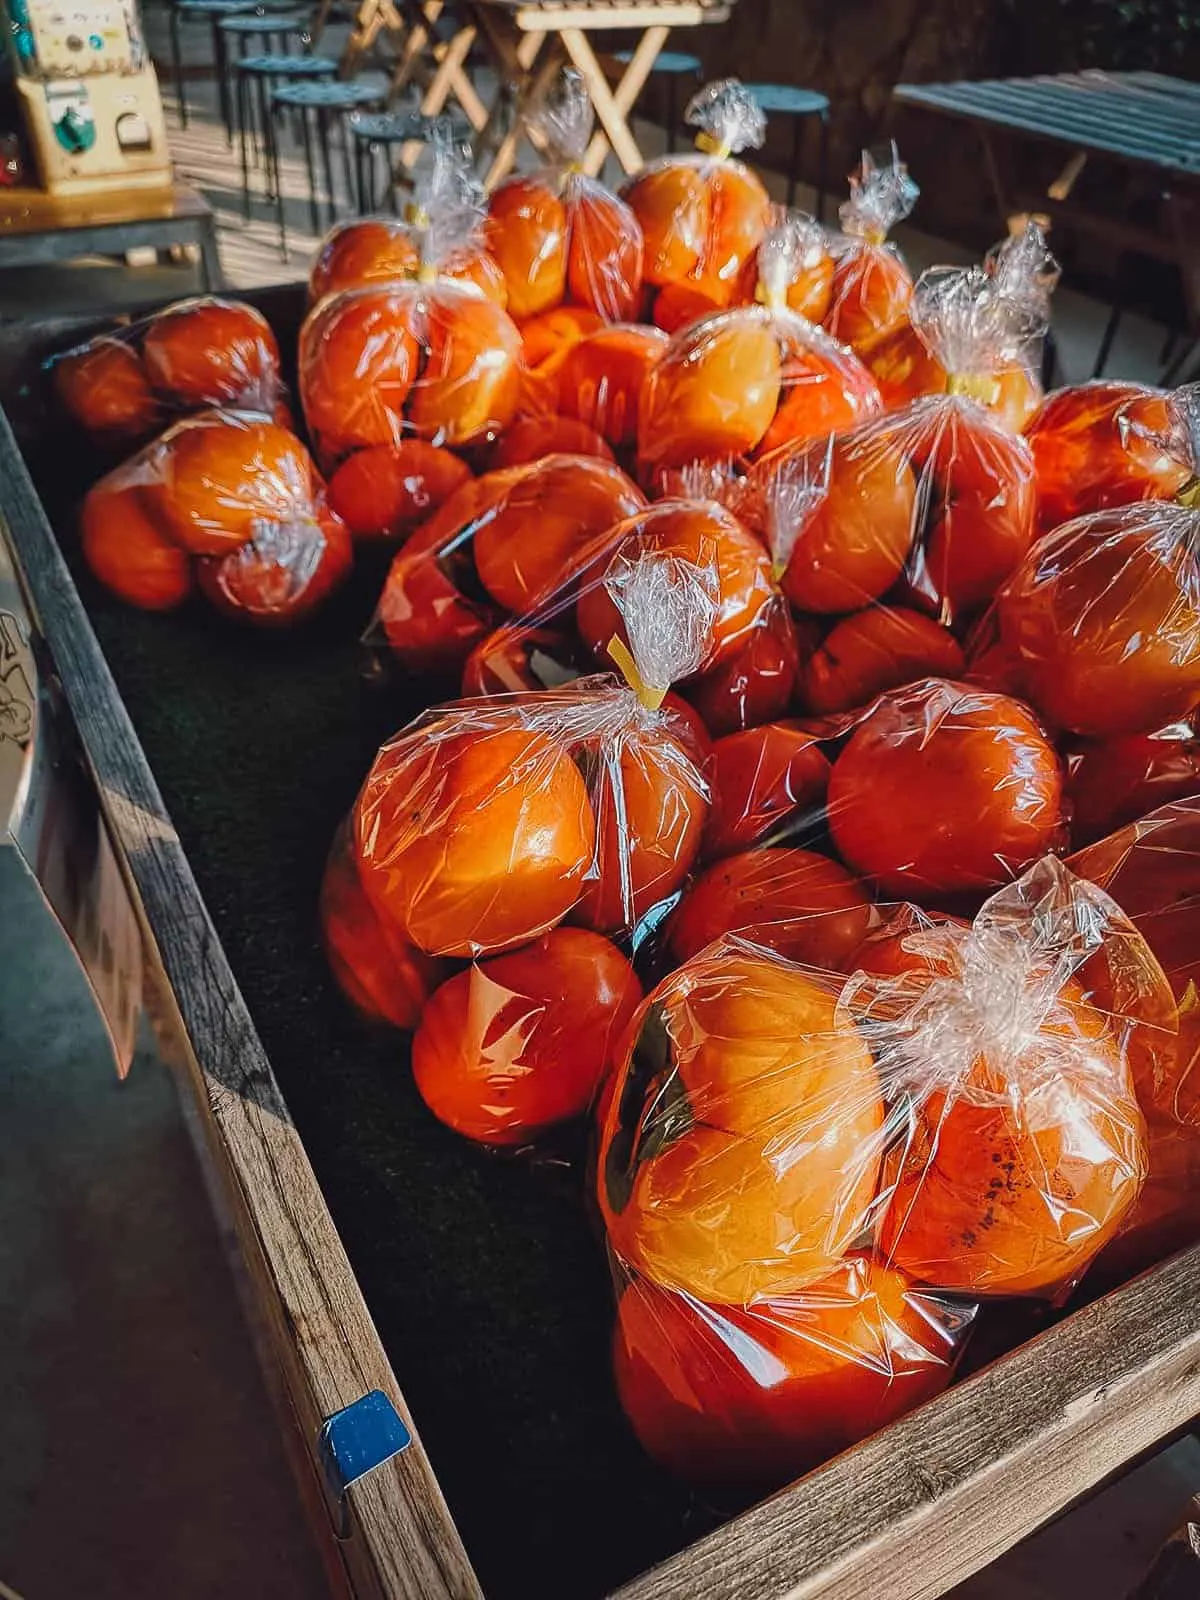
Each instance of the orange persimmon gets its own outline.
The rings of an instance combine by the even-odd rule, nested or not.
[[[1130,382],[1099,380],[1061,389],[1049,395],[1024,429],[1035,462],[1039,524],[1045,531],[1081,514],[1145,500],[1170,499],[1186,487],[1194,476],[1195,465],[1187,429],[1169,392]]]
[[[268,627],[289,626],[312,614],[348,576],[353,564],[353,542],[344,522],[327,507],[321,507],[312,520],[263,524],[250,540],[221,557],[201,558],[196,567],[199,588],[216,609],[236,620]]]
[[[566,581],[588,550],[600,554],[597,538],[645,507],[645,499],[629,478],[613,463],[586,456],[553,455],[522,467],[508,469],[503,494],[479,522],[471,545],[477,576],[491,597],[515,615],[528,611]]]
[[[97,337],[79,349],[65,354],[53,364],[53,380],[58,400],[75,421],[88,431],[120,440],[134,440],[150,434],[161,419],[161,407],[152,390],[149,378],[138,352],[128,342],[108,335]]]
[[[805,974],[749,949],[720,945],[671,974],[651,994],[627,1031],[603,1125],[597,1177],[598,1199],[611,1246],[620,1260],[655,1283],[717,1304],[749,1306],[762,1299],[798,1292],[832,1271],[868,1222],[878,1177],[884,1116],[879,1082],[869,1049],[855,1026],[838,1015],[839,982]]]
[[[703,858],[710,862],[746,848],[789,820],[810,819],[823,809],[830,767],[815,738],[793,723],[776,722],[733,733],[714,742],[707,775],[712,799],[703,844]]]
[[[356,856],[363,885],[376,910],[408,940],[429,954],[478,957],[509,950],[549,930],[564,918],[578,900],[595,856],[596,824],[584,782],[566,746],[545,733],[524,727],[515,708],[507,717],[497,713],[485,730],[451,716],[382,747],[354,807]]]
[[[620,1296],[613,1353],[617,1395],[641,1444],[656,1461],[691,1484],[764,1492],[778,1488],[938,1394],[950,1381],[967,1316],[944,1305],[896,1271],[854,1254],[800,1292],[747,1307],[711,1306],[635,1279]]]
[[[761,846],[713,863],[689,888],[671,921],[669,946],[676,961],[687,961],[721,935],[732,934],[773,950],[786,959],[829,970],[840,970],[851,961],[869,930],[873,911],[864,887],[840,865],[812,851],[786,846]]]
[[[900,607],[874,606],[837,621],[803,669],[800,692],[807,709],[822,715],[844,712],[869,704],[878,694],[927,676],[958,678],[965,667],[962,649],[949,631],[921,613]]]
[[[366,1017],[408,1031],[416,1028],[426,1002],[445,976],[446,965],[406,943],[377,915],[363,889],[351,848],[348,827],[343,825],[335,838],[321,885],[319,908],[323,944],[333,976],[342,992]]]
[[[334,228],[325,238],[309,275],[309,302],[315,304],[329,294],[366,285],[391,283],[416,276],[421,265],[421,244],[419,234],[412,225],[395,218],[367,217],[353,219]],[[452,253],[438,268],[439,275],[471,283],[503,308],[508,297],[503,274],[482,248],[470,247]]]
[[[744,264],[757,247],[769,222],[770,202],[759,177],[739,161],[668,157],[647,167],[626,185],[623,194],[641,226],[645,242],[645,280],[658,287],[694,280],[729,286],[731,298]]]
[[[854,240],[854,247],[841,252],[836,259],[831,284],[829,309],[824,319],[824,326],[833,337],[861,353],[868,351],[875,341],[902,322],[912,297],[913,280],[903,261],[888,247],[863,240]]]
[[[602,460],[613,461],[613,453],[607,441],[593,429],[571,417],[534,415],[518,418],[497,440],[489,460],[492,470],[533,463],[551,454],[567,454],[595,457]]]
[[[283,524],[311,517],[317,481],[311,458],[299,439],[282,427],[264,419],[208,411],[180,421],[150,448],[147,471],[153,478],[144,488],[146,499],[173,539],[184,549],[196,555],[221,555],[251,539],[263,523]]]
[[[449,979],[427,1003],[412,1046],[412,1065],[416,1086],[435,1117],[465,1136],[490,1145],[519,1145],[555,1124],[587,1113],[610,1062],[610,1053],[641,999],[641,987],[624,955],[606,939],[586,930],[559,926],[518,950],[486,960]]]
[[[949,375],[906,318],[869,345],[861,357],[877,384],[886,410],[894,410],[922,397],[947,393]],[[1028,366],[1017,362],[977,383],[972,393],[1007,429],[1019,434],[1044,399],[1040,384]]]
[[[735,457],[753,452],[769,429],[781,402],[784,371],[783,355],[769,316],[740,311],[722,313],[682,329],[653,368],[640,401],[638,455],[646,470],[682,465],[699,458]]]
[[[452,282],[442,282],[423,302],[421,323],[424,363],[408,399],[407,416],[414,431],[437,444],[460,446],[505,429],[516,414],[522,389],[521,338],[506,312],[493,302],[475,295]]]
[[[731,656],[758,622],[774,594],[768,556],[760,543],[731,514],[712,502],[662,501],[651,507],[621,542],[609,563],[633,564],[645,553],[659,553],[716,573],[717,613],[712,627],[710,650],[703,664],[706,669]],[[603,659],[614,636],[624,638],[624,628],[617,607],[606,589],[603,573],[581,593],[576,609],[577,630],[596,656]]]
[[[759,621],[739,647],[687,683],[683,692],[713,735],[720,737],[784,717],[791,708],[802,658],[801,645],[786,602],[778,595],[767,605]]]
[[[406,439],[399,443],[371,446],[348,457],[333,474],[328,485],[329,504],[346,524],[355,540],[374,543],[401,541],[473,477],[468,466],[450,451],[417,439]]]
[[[666,351],[669,341],[660,329],[639,325],[620,325],[599,330],[580,341],[569,352],[559,372],[559,406],[565,417],[573,417],[597,430],[614,449],[621,449],[635,444],[638,433],[639,400],[646,377]]]
[[[193,587],[192,564],[187,553],[168,538],[151,513],[144,494],[136,484],[125,485],[104,478],[85,496],[79,517],[83,555],[90,569],[105,587],[130,604],[146,610],[165,611],[181,605]]]
[[[154,388],[178,404],[189,407],[224,405],[273,412],[280,393],[280,356],[275,336],[263,313],[244,303],[208,298],[183,301],[153,316],[142,341],[142,362]]]
[[[1090,845],[1169,802],[1200,795],[1200,741],[1192,718],[1149,735],[1137,735],[1085,744],[1073,762],[1068,787],[1071,815],[1071,843],[1075,849]]]
[[[412,328],[410,291],[379,287],[348,291],[328,298],[312,309],[301,330],[299,352],[300,392],[307,425],[322,461],[327,465],[355,448],[398,443],[404,430],[404,411],[419,369],[420,348]]]
[[[510,312],[519,322],[560,305],[565,297],[567,284],[567,210],[560,195],[538,175],[510,178],[491,194],[484,236],[488,251],[504,275]]]
[[[1096,739],[1153,731],[1189,714],[1200,702],[1200,562],[1196,556],[1200,513],[1165,504],[1126,506],[1076,520],[1041,539],[1005,585],[998,599],[999,636],[1016,659],[1024,692],[1051,724]]]
[[[828,791],[829,822],[836,847],[848,865],[897,898],[977,891],[1001,884],[1057,845],[1061,828],[1063,778],[1056,752],[1031,712],[1019,701],[942,679],[932,678],[884,694],[866,715],[834,763]]]

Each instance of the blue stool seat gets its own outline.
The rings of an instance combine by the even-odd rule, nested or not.
[[[175,0],[173,10],[184,20],[198,17],[217,18],[230,17],[241,14],[254,14],[257,8],[257,0]]]
[[[298,109],[329,110],[349,110],[377,102],[384,92],[374,87],[353,82],[311,81],[287,84],[275,90],[272,99],[274,105],[282,105]]]
[[[798,86],[765,84],[748,84],[744,86],[755,99],[764,112],[798,116],[815,115],[829,111],[829,98],[817,91]]]
[[[307,15],[294,11],[263,14],[235,14],[222,17],[219,24],[222,31],[233,34],[246,35],[278,33],[282,34],[294,28],[301,29],[307,26]]]
[[[424,116],[418,112],[369,112],[355,116],[351,123],[352,132],[357,139],[372,143],[386,144],[405,143],[411,140],[427,140],[434,121],[446,121],[444,116],[436,118]],[[472,131],[466,119],[451,121],[450,136],[455,140],[468,140]]]
[[[338,68],[338,62],[332,58],[271,53],[246,57],[235,64],[237,71],[251,75],[264,77],[283,76],[316,79],[335,76]]]
[[[699,74],[702,64],[699,58],[685,53],[664,51],[658,54],[651,69],[653,73],[684,74]],[[622,51],[614,53],[613,59],[627,65],[633,58],[633,51]]]

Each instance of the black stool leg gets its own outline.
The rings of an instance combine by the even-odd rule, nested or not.
[[[336,220],[337,214],[336,199],[331,158],[330,141],[330,115],[326,108],[322,107],[317,110],[317,123],[321,157],[328,202],[330,227]]]
[[[269,99],[272,87],[263,74],[256,74],[258,110],[258,128],[253,140],[254,161],[256,165],[262,160],[269,191],[271,180],[271,171],[267,156],[268,139],[274,140],[274,127],[268,135],[268,122],[270,114],[270,104]]]
[[[249,148],[250,94],[245,72],[235,69],[236,74],[235,81],[236,93],[235,100],[240,150],[243,190],[243,209],[245,220],[249,222],[251,214],[250,191]]]
[[[816,220],[823,223],[828,185],[828,152],[829,118],[827,111],[823,111],[820,115],[818,168],[816,203]]]
[[[276,133],[276,120],[279,114],[277,108],[271,105],[267,121],[264,125],[264,140],[267,150],[268,176],[268,186],[274,190],[281,257],[285,264],[289,258],[286,231],[284,201],[279,171],[278,143]]]
[[[353,136],[349,116],[344,116],[340,119],[340,137],[343,169],[347,186],[347,204],[352,210],[355,206],[357,190],[353,168],[351,147]]]
[[[182,56],[180,33],[180,25],[177,5],[171,0],[170,9],[170,22],[171,42],[176,89],[182,129],[188,128],[188,112]]]
[[[1098,378],[1103,374],[1125,307],[1126,295],[1126,256],[1121,255],[1117,263],[1115,295],[1109,318],[1104,330],[1091,377]]]
[[[232,149],[232,116],[230,90],[227,71],[227,57],[225,36],[218,17],[214,17],[212,31],[213,39],[214,63],[217,79],[219,106],[228,146]]]
[[[675,74],[671,73],[667,76],[667,154],[675,154],[676,146],[677,116],[677,87]]]
[[[302,107],[299,111],[300,123],[309,184],[309,194],[310,216],[313,234],[319,236],[321,231],[317,194],[317,181],[313,155],[312,133],[310,128],[308,110]]]

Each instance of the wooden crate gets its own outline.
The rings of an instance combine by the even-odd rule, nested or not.
[[[0,327],[0,528],[14,551],[34,617],[67,695],[147,938],[155,1023],[178,1080],[243,1277],[245,1301],[307,1503],[327,1555],[330,1593],[438,1600],[544,1594],[584,1600],[615,1590],[623,1600],[806,1600],[818,1596],[915,1600],[944,1592],[1200,1412],[1200,1247],[1065,1318],[928,1405],[761,1505],[724,1522],[660,1477],[622,1433],[603,1358],[609,1315],[598,1247],[565,1184],[492,1157],[421,1121],[426,1147],[374,1149],[389,1106],[409,1092],[400,1057],[380,1056],[367,1118],[339,1143],[346,1080],[324,1081],[334,1055],[313,992],[324,984],[310,949],[264,961],[255,900],[218,861],[220,840],[194,821],[212,787],[238,800],[220,826],[242,849],[241,873],[309,905],[322,864],[316,836],[286,840],[290,785],[275,793],[272,749],[246,751],[242,789],[217,764],[240,761],[238,692],[255,686],[289,719],[273,749],[291,754],[305,727],[306,699],[321,690],[329,633],[252,641],[204,616],[149,620],[111,604],[79,569],[69,525],[71,505],[94,468],[52,428],[41,408],[38,361],[95,326],[64,318]],[[379,1388],[414,1426],[414,1446],[354,1485],[341,1501],[329,1488],[318,1440],[324,1418]],[[404,721],[414,705],[365,713],[364,727],[313,729],[310,782],[328,793],[330,820],[353,793],[377,737],[371,717]],[[551,1269],[505,1308],[471,1301],[472,1273],[521,1272],[545,1218]],[[311,1059],[288,1060],[285,1081],[315,1157],[311,1164],[250,1013],[272,1034],[295,1012]],[[463,1212],[460,1274],[443,1274],[429,1238],[437,1220]],[[289,349],[303,308],[299,287],[256,296]],[[210,703],[189,723],[172,700],[188,690],[184,649],[198,649]],[[411,1163],[432,1174],[408,1211],[389,1210],[385,1179]],[[399,1275],[386,1239],[363,1229],[357,1201],[407,1252]],[[92,624],[104,636],[140,725],[131,721]],[[587,1290],[560,1317],[553,1295],[577,1277]],[[151,747],[173,807],[166,807],[142,744]],[[465,1348],[486,1352],[485,1372],[461,1363]],[[381,1340],[351,1261],[386,1332]],[[130,655],[133,637],[150,641],[149,655]],[[425,1426],[438,1474],[415,1428]],[[349,1045],[352,1063],[375,1047]],[[188,855],[175,828],[187,822]],[[227,961],[214,919],[235,957]]]

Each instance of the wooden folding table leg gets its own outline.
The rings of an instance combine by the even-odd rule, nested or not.
[[[433,116],[441,112],[452,93],[476,132],[486,124],[488,112],[463,69],[478,32],[473,24],[466,24],[457,31],[451,40],[435,48],[435,55],[438,65],[422,99],[420,109],[423,115]]]
[[[522,34],[495,13],[488,4],[478,4],[469,8],[493,62],[497,79],[497,90],[486,120],[475,141],[476,164],[480,170],[490,170],[490,164],[503,140],[504,113],[518,94],[548,36],[541,31]]]
[[[576,28],[561,28],[559,36],[567,53],[581,74],[602,128],[625,172],[631,175],[640,170],[644,163],[640,150],[628,126],[624,113],[615,98],[584,32]],[[651,64],[657,52],[657,46],[649,56]],[[652,33],[660,30],[648,30],[642,44]]]
[[[443,8],[443,0],[428,0],[419,9],[420,19],[412,22],[409,27],[408,36],[395,66],[386,97],[386,103],[389,107],[397,101],[420,71],[430,39],[430,29]]]
[[[525,110],[538,101],[561,68],[563,53],[556,38],[548,40],[540,61],[526,76],[520,87],[514,107],[512,124],[498,146],[484,177],[485,187],[490,191],[504,178],[514,163],[517,148],[523,131],[522,123]]]
[[[658,56],[665,45],[670,30],[665,26],[654,26],[646,30],[627,64],[626,70],[613,93],[613,101],[623,118],[628,118]],[[584,171],[594,177],[601,171],[609,148],[609,141],[604,132],[597,130],[590,142],[583,161]]]

